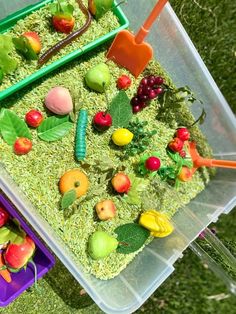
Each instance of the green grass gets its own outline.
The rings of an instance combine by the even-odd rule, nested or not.
[[[206,1],[172,0],[171,3],[215,80],[232,108],[236,112],[235,88],[236,80],[235,43],[236,24],[233,18],[236,14],[236,2],[229,0],[210,0]],[[175,313],[208,314],[235,314],[236,298],[230,297],[220,301],[207,299],[208,296],[215,295],[222,293],[228,294],[227,289],[210,271],[202,266],[198,259],[191,251],[187,250],[184,258],[177,263],[175,272],[153,295],[141,308],[138,313],[159,313],[170,314]],[[52,314],[60,313],[67,314],[102,313],[88,296],[80,296],[81,288],[61,264],[57,262],[57,266],[39,283],[40,292],[32,290],[25,293],[6,309],[1,309],[0,313],[9,314]],[[226,242],[230,241],[231,246],[235,247],[236,209],[230,215],[221,217],[217,223],[218,236]]]

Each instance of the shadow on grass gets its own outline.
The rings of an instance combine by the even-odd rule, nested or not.
[[[63,300],[66,305],[71,307],[75,309],[82,309],[90,306],[94,304],[94,302],[86,292],[85,294],[83,289],[75,279],[58,259],[54,267],[47,275],[45,279],[57,295]]]

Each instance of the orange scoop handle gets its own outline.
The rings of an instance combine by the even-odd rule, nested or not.
[[[236,170],[236,161],[224,160],[208,159],[202,158],[200,157],[194,161],[194,166],[197,167],[205,166],[208,167],[214,167],[231,168],[235,168]]]
[[[135,42],[138,44],[142,43],[147,35],[148,35],[150,29],[152,25],[160,14],[163,8],[167,2],[169,0],[159,0],[142,26],[135,37]]]

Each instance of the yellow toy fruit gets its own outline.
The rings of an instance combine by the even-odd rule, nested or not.
[[[123,146],[127,145],[132,141],[133,137],[134,136],[132,132],[131,133],[128,129],[122,128],[115,130],[112,136],[112,139],[115,145],[116,144],[118,146]]]
[[[172,233],[174,229],[167,216],[163,213],[154,210],[151,210],[144,212],[141,216],[139,220],[139,224],[150,231],[152,236],[157,237],[165,237]]]
[[[89,183],[87,176],[81,171],[78,169],[74,169],[67,171],[60,179],[59,186],[60,192],[63,194],[73,189],[76,191],[76,197],[78,198],[86,194],[88,189]]]

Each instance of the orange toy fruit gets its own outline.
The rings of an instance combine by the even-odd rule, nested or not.
[[[86,194],[88,189],[89,183],[87,176],[81,171],[78,169],[74,169],[67,171],[60,179],[59,186],[60,192],[63,194],[71,190],[75,189],[77,198],[81,197],[81,196]]]

